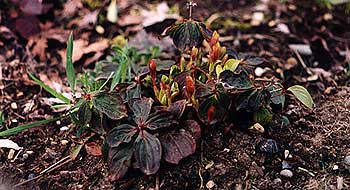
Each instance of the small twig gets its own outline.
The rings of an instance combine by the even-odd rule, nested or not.
[[[159,176],[157,173],[156,177],[155,188],[155,190],[159,190]]]
[[[306,65],[299,53],[295,50],[293,50],[300,62],[303,67],[309,75],[313,75],[313,73],[311,71]]]
[[[300,167],[298,167],[298,169],[305,172],[310,175],[310,176],[315,177],[315,174],[311,172],[304,168]]]
[[[41,172],[40,173],[39,175],[35,177],[24,181],[15,185],[14,186],[14,187],[18,187],[23,185],[27,183],[35,180],[40,178],[44,176],[44,174],[52,171],[70,162],[71,161],[73,160],[71,158],[70,160],[70,156],[66,156],[68,157],[65,157],[56,163],[49,167],[45,169]],[[65,159],[69,158],[68,160]]]
[[[198,4],[191,1],[189,1],[188,3],[187,1],[187,5],[186,3],[188,10],[189,8],[189,20],[193,19],[192,18],[192,10],[194,6],[198,6],[196,5]]]
[[[57,162],[47,168],[40,172],[40,174],[42,174],[46,172],[51,170],[53,168],[65,161],[71,157],[69,156],[67,156],[63,158]]]
[[[204,182],[203,178],[201,174],[201,165],[198,172],[200,179],[200,189],[204,189]]]

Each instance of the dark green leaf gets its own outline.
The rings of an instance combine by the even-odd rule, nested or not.
[[[115,148],[110,148],[108,155],[109,164],[110,176],[111,181],[115,181],[123,177],[126,173],[131,164],[131,160],[133,151],[133,144],[131,143],[127,143],[129,144],[124,144]]]
[[[209,124],[213,124],[223,120],[225,117],[227,113],[227,111],[230,105],[230,101],[228,97],[224,94],[219,94],[216,96],[217,95],[213,95],[204,100],[199,106],[198,111],[199,118],[200,118],[203,123]],[[209,118],[208,114],[210,108],[211,109],[212,106],[214,108],[213,112],[214,110],[212,121],[209,122]]]
[[[66,72],[69,84],[73,93],[75,93],[75,72],[72,59],[73,49],[73,33],[71,32],[69,36],[67,44],[66,57]]]
[[[256,111],[260,109],[263,106],[268,103],[269,98],[269,94],[264,90],[251,90],[253,91],[248,91],[240,94],[238,95],[235,102],[236,104],[236,110],[244,109],[249,112]]]
[[[248,57],[245,61],[246,63],[252,66],[257,66],[261,64],[265,61],[265,59],[258,57]]]
[[[70,99],[69,99],[62,94],[58,92],[42,82],[42,81],[38,79],[28,71],[29,72],[27,72],[30,77],[39,85],[52,95],[67,104],[70,104]]]
[[[282,124],[285,125],[289,125],[290,123],[290,122],[287,116],[282,116],[281,119]]]
[[[135,158],[140,168],[146,175],[155,174],[158,170],[160,166],[160,162],[162,154],[162,147],[160,142],[158,138],[144,130],[139,133],[139,134],[135,142],[135,150],[134,152]]]
[[[132,99],[129,104],[130,108],[134,114],[136,124],[137,123],[141,123],[146,122],[151,110],[153,102],[154,102],[152,98],[148,98],[144,97],[140,99]]]
[[[261,108],[259,111],[255,112],[254,113],[254,121],[260,124],[265,126],[270,124],[272,122],[273,116],[271,112],[267,109],[265,108]]]
[[[123,101],[119,94],[114,92],[108,92],[110,93],[104,92],[100,92],[94,97],[92,101],[97,110],[105,114],[110,118],[116,120],[118,120],[124,117],[127,117],[127,111],[126,107],[123,103]]]
[[[108,135],[106,139],[107,139],[107,143],[108,143],[110,147],[118,147],[120,144],[125,143],[129,143],[132,139],[134,135],[138,132],[138,128],[135,126],[134,126],[127,124],[123,124],[121,125],[116,127],[111,130]]]
[[[164,157],[167,162],[175,164],[178,164],[181,159],[186,157],[194,153],[196,148],[196,144],[195,140],[190,133],[182,129],[179,129],[181,130],[175,132],[169,133],[161,137],[161,141],[164,152]]]
[[[165,110],[158,110],[157,112],[150,114],[146,122],[147,128],[153,130],[157,130],[157,129],[170,127],[172,125],[178,123],[174,120],[174,116],[169,111]]]
[[[227,71],[223,71],[220,76],[221,82],[223,83],[223,87],[227,90],[247,90],[252,88],[253,84],[252,80],[249,77],[245,72],[236,73],[226,70]]]
[[[310,109],[312,109],[314,104],[311,96],[307,90],[303,87],[299,85],[295,85],[289,88],[286,90],[292,92],[295,97],[307,107]]]
[[[94,119],[90,120],[89,126],[89,130],[90,129],[96,133],[101,135],[104,134],[105,130],[104,132],[103,121],[103,113],[100,113],[97,109],[93,109],[92,112],[92,118]]]
[[[285,99],[285,94],[283,88],[284,87],[280,84],[274,84],[276,85],[269,86],[267,89],[271,96],[271,99],[272,103],[276,104],[278,104],[276,105],[281,104],[283,108],[284,107]]]
[[[172,38],[175,45],[180,51],[184,51],[189,49],[193,47],[194,46],[198,46],[203,42],[204,38],[200,27],[196,21],[189,20],[184,22],[176,24],[168,29],[166,33]]]
[[[79,121],[83,124],[85,125],[86,124],[90,122],[92,115],[92,113],[90,109],[89,103],[86,101],[84,101],[80,106],[77,113]]]

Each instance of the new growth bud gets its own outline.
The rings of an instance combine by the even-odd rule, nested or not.
[[[194,93],[195,89],[195,84],[191,76],[186,76],[186,88],[187,98],[189,98],[190,99]]]
[[[152,82],[155,87],[156,84],[156,66],[157,68],[156,62],[152,59],[151,59],[148,64],[150,72],[151,78],[152,78]]]

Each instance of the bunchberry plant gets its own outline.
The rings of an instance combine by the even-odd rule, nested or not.
[[[264,63],[265,59],[240,54],[229,48],[222,46],[219,41],[219,34],[210,30],[202,23],[191,18],[191,13],[193,4],[190,4],[190,17],[173,25],[166,30],[166,34],[172,38],[176,47],[181,53],[181,58],[166,67],[163,61],[152,59],[155,53],[138,54],[136,50],[131,47],[114,47],[115,53],[108,61],[99,63],[94,71],[82,73],[76,78],[72,61],[73,41],[71,35],[68,41],[67,56],[67,78],[73,94],[73,99],[69,99],[53,90],[37,79],[33,75],[29,74],[37,83],[54,96],[62,100],[68,109],[66,116],[70,116],[75,124],[79,125],[84,130],[92,130],[105,137],[105,157],[110,168],[111,180],[117,180],[123,177],[130,167],[138,168],[147,175],[154,174],[158,171],[162,159],[173,164],[178,164],[180,160],[194,153],[196,149],[196,142],[204,133],[205,129],[219,130],[237,126],[251,127],[254,123],[263,126],[270,125],[273,119],[273,114],[284,106],[286,95],[288,91],[309,108],[313,108],[313,101],[306,89],[298,85],[287,88],[283,87],[280,80],[276,78],[259,78],[254,75],[254,67]],[[0,136],[5,136],[13,133],[0,132]],[[76,86],[82,87],[76,91]]]

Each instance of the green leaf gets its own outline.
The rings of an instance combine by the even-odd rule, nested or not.
[[[138,132],[138,127],[127,124],[123,124],[121,125],[116,127],[111,130],[108,135],[106,139],[107,139],[107,143],[108,143],[110,147],[118,147],[120,144],[125,143],[129,143],[132,139],[134,135]]]
[[[155,174],[158,170],[160,166],[160,162],[162,154],[162,147],[160,142],[158,138],[144,130],[139,133],[139,134],[134,144],[135,149],[134,153],[136,161],[138,164],[140,168],[146,175]]]
[[[252,88],[253,84],[252,80],[249,77],[246,73],[242,71],[243,72],[237,73],[233,73],[232,71],[226,70],[222,72],[220,76],[221,82],[223,83],[223,87],[227,90],[247,90]]]
[[[223,70],[222,66],[219,64],[218,64],[215,69],[216,75],[218,79]]]
[[[74,95],[75,91],[75,84],[76,80],[75,76],[75,72],[72,59],[73,51],[73,33],[71,32],[69,36],[67,44],[66,57],[66,72],[69,84],[71,89]]]
[[[228,60],[227,60],[224,66],[223,70],[230,70],[228,71],[234,72],[237,68],[240,62],[240,60],[234,59],[230,59]]]
[[[262,125],[265,126],[269,125],[272,121],[273,117],[272,113],[267,109],[263,107],[259,111],[255,112],[254,113],[253,118],[254,116],[254,120],[257,124],[258,123]]]
[[[69,104],[70,104],[70,99],[66,97],[62,94],[58,92],[52,88],[45,84],[28,71],[27,70],[28,75],[39,85],[48,92],[55,97],[63,101],[64,103]]]
[[[27,129],[28,129],[42,125],[50,123],[54,121],[56,121],[65,117],[67,116],[65,115],[63,116],[58,117],[42,120],[38,121],[22,125],[21,125],[17,127],[11,128],[4,131],[0,132],[0,137],[3,137],[13,135],[21,132]]]
[[[110,178],[113,182],[123,177],[126,173],[131,164],[131,160],[133,151],[133,145],[134,144],[130,143],[128,144],[124,144],[115,148],[111,148],[108,153],[108,157],[110,174]]]
[[[281,104],[283,108],[284,107],[285,99],[285,95],[283,87],[281,84],[275,84],[273,85],[268,87],[267,89],[271,96],[271,98],[270,98],[272,102],[273,103],[279,105],[277,104]]]
[[[302,103],[307,107],[311,109],[313,108],[314,103],[312,98],[308,91],[302,86],[298,85],[295,85],[290,87],[286,90],[292,92],[295,97]]]
[[[123,49],[119,47],[115,46],[112,47],[115,52],[117,56],[115,59],[118,65],[113,75],[112,81],[111,84],[111,91],[121,82],[125,82],[127,72],[130,67],[130,59],[128,55],[127,54],[127,49]]]
[[[127,110],[125,105],[124,104],[122,99],[118,93],[112,92],[101,92],[94,96],[94,97],[92,101],[97,110],[105,114],[110,118],[114,120],[118,120],[124,117],[127,117]]]
[[[161,137],[161,141],[164,152],[164,158],[167,162],[175,164],[178,164],[180,160],[194,153],[196,148],[196,144],[195,140],[190,133],[184,130],[185,129],[179,129],[181,130],[175,132],[169,133]]]
[[[80,106],[77,112],[77,115],[80,122],[85,125],[86,124],[90,122],[92,116],[92,112],[89,105],[89,102],[85,101],[80,105]]]

